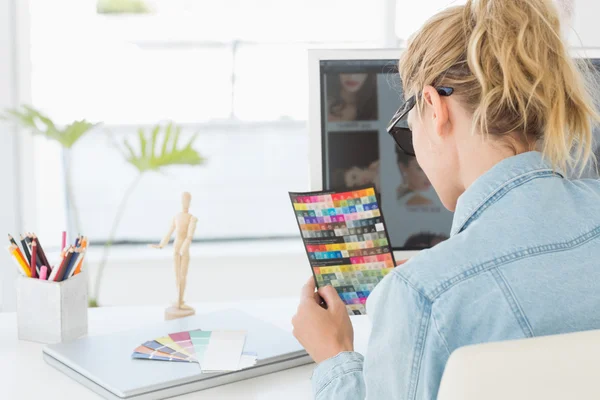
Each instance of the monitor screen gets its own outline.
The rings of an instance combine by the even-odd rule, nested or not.
[[[386,131],[387,124],[402,102],[403,97],[396,60],[321,60],[320,65],[322,162],[323,184],[325,190],[345,190],[372,184],[377,190],[392,245],[395,250],[416,250],[428,248],[448,238],[454,214],[445,209],[429,181],[414,157],[404,155]]]

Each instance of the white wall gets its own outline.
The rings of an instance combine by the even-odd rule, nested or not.
[[[555,0],[560,8],[564,10],[566,19],[571,18],[573,29],[566,30],[569,43],[572,47],[584,47],[588,48],[593,47],[597,48],[600,47],[600,32],[598,28],[598,17],[600,14],[600,0]],[[408,39],[411,34],[420,28],[425,21],[437,12],[449,6],[464,4],[467,0],[429,0],[415,3],[413,0],[397,0],[396,13],[396,34],[402,40]]]
[[[33,155],[20,150],[32,147],[31,136],[17,132],[15,125],[0,121],[0,231],[2,235],[0,255],[0,311],[11,311],[15,309],[16,303],[15,281],[17,270],[5,249],[8,244],[5,233],[17,235],[22,231],[24,223],[35,221],[34,199],[35,185],[20,183],[31,181],[28,177],[33,177]],[[8,108],[13,108],[23,103],[28,103],[30,98],[29,33],[28,0],[0,0],[0,61],[0,115]],[[23,210],[31,210],[27,218]],[[31,229],[35,228],[34,224],[30,223]]]
[[[8,232],[18,232],[19,224],[17,194],[19,190],[17,183],[16,159],[17,145],[16,136],[13,126],[0,121],[0,189],[0,228],[0,232],[4,235]],[[14,12],[15,0],[0,0],[0,61],[0,110],[14,106],[17,94],[15,70],[14,23]],[[17,272],[5,249],[7,244],[5,236],[1,236],[3,243],[0,253],[0,299],[2,309],[13,309],[15,304],[13,283]]]
[[[573,18],[573,23],[574,31],[569,33],[569,44],[574,47],[596,48],[600,48],[600,31],[598,21],[598,17],[600,14],[600,1],[596,0],[575,0]]]

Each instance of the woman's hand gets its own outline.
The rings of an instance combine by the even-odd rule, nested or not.
[[[344,351],[353,351],[353,328],[345,305],[334,288],[330,286],[321,287],[316,293],[314,280],[312,276],[302,289],[301,300],[296,313],[292,320],[293,328],[293,334],[306,350],[315,362],[319,363]],[[327,310],[321,306],[319,294],[327,305]]]

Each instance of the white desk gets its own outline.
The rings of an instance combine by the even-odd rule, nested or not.
[[[0,313],[0,397],[8,399],[60,398],[99,399],[97,395],[69,378],[45,363],[42,357],[42,344],[17,340],[16,313]],[[310,378],[315,365],[311,364],[182,396],[177,399],[243,399],[278,400],[282,398],[289,400],[311,398],[311,387]],[[164,307],[110,307],[89,309],[89,335],[100,335],[132,329],[144,325],[153,325],[163,320]],[[235,308],[291,331],[291,319],[297,307],[298,298],[283,298],[239,303],[213,303],[193,304],[198,314],[230,308]],[[356,350],[364,354],[370,328],[367,317],[352,317],[355,328],[355,342]]]

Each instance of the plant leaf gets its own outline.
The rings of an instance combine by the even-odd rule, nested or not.
[[[39,111],[29,105],[24,105],[19,109],[6,110],[6,113],[3,117],[3,119],[11,120],[19,125],[35,134],[44,136],[48,139],[54,140],[60,143],[64,148],[71,148],[82,136],[90,131],[94,128],[99,125],[90,123],[84,120],[80,121],[76,121],[67,125],[62,129],[58,128],[54,122],[48,117]]]
[[[155,148],[158,134],[160,130],[160,126],[158,125],[152,130],[151,149],[151,156],[154,156],[155,154]]]
[[[71,124],[66,126],[62,133],[59,133],[57,140],[66,148],[70,148],[86,133],[90,130],[97,126],[97,124],[92,124],[84,120],[80,121],[76,121]]]
[[[165,131],[165,136],[162,147],[161,154],[160,156],[163,156],[167,154],[167,148],[168,144],[171,134],[172,126],[172,122],[171,122],[166,126]]]
[[[57,129],[54,123],[48,117],[32,107],[24,104],[23,109],[30,115],[31,115],[35,118],[39,119],[47,128],[52,130],[57,131]]]
[[[141,173],[149,171],[163,172],[164,168],[176,165],[201,165],[205,161],[193,147],[198,134],[193,135],[189,142],[183,148],[178,148],[178,140],[182,129],[172,123],[170,123],[163,127],[159,125],[155,126],[149,134],[150,138],[146,138],[146,135],[142,129],[138,130],[138,146],[141,150],[137,153],[128,141],[124,139],[124,147],[128,150],[129,156],[125,159]],[[158,143],[162,139],[162,147],[161,151],[158,155],[154,150],[150,152],[144,150],[148,147],[148,142]]]
[[[193,144],[197,138],[199,134],[197,131],[191,138],[185,147],[186,148],[192,148]]]
[[[147,153],[146,149],[147,143],[144,132],[142,128],[139,128],[138,131],[138,135],[140,143],[141,154],[142,158],[145,157],[146,157]]]
[[[181,131],[181,129],[178,125],[175,130],[175,135],[172,146],[171,152],[172,152],[176,151]]]

